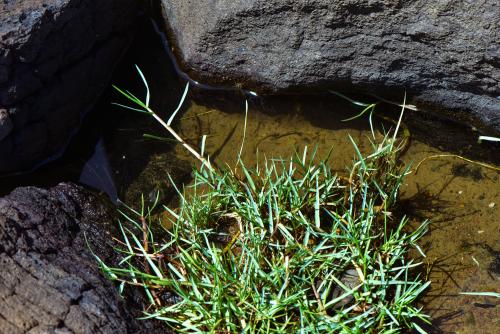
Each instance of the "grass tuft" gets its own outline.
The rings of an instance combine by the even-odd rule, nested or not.
[[[413,247],[422,253],[417,243],[427,230],[428,222],[422,222],[416,230],[409,231],[407,218],[393,215],[400,187],[409,170],[400,164],[398,154],[402,148],[395,135],[387,135],[379,142],[373,143],[371,153],[364,157],[353,142],[357,153],[347,176],[336,175],[330,168],[327,159],[319,160],[305,151],[289,159],[271,159],[254,168],[248,168],[240,159],[238,167],[214,168],[203,158],[201,167],[194,170],[194,181],[179,192],[180,203],[177,208],[163,207],[172,227],[163,240],[157,241],[149,226],[160,223],[150,207],[124,212],[120,225],[123,239],[120,251],[123,255],[120,268],[112,268],[100,263],[110,279],[120,282],[122,290],[126,284],[143,288],[151,304],[144,317],[162,320],[179,333],[291,333],[397,333],[408,328],[424,333],[419,325],[429,319],[415,303],[429,285],[418,273],[418,265],[407,254]],[[146,102],[138,105],[150,113],[148,93]]]

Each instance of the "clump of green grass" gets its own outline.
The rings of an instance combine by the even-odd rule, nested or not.
[[[424,222],[415,230],[407,232],[408,219],[395,217],[391,213],[397,203],[399,189],[408,170],[397,161],[400,148],[395,134],[374,143],[372,153],[364,157],[353,142],[357,155],[347,176],[342,177],[331,171],[327,159],[316,161],[314,152],[308,157],[307,150],[289,159],[270,159],[254,168],[247,168],[240,160],[237,168],[215,168],[204,158],[201,168],[194,170],[194,182],[179,192],[180,203],[178,208],[164,208],[169,214],[173,226],[165,240],[156,241],[148,225],[157,224],[149,208],[122,214],[129,224],[120,224],[123,237],[121,268],[111,268],[101,261],[101,265],[110,278],[121,283],[121,290],[127,284],[143,288],[151,304],[144,317],[162,320],[177,332],[196,333],[293,333],[397,333],[407,328],[425,332],[416,324],[429,318],[414,304],[428,285],[415,271],[419,264],[408,258],[408,253],[413,247],[422,252],[416,243],[426,231],[428,222]],[[151,112],[147,103],[142,103],[146,112]]]

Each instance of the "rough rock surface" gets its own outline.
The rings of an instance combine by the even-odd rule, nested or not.
[[[98,256],[108,263],[116,261],[110,242],[111,238],[105,231],[108,227],[105,207],[97,203],[95,196],[72,184],[61,184],[49,190],[31,187],[19,188],[0,200],[0,334],[35,333],[147,333],[158,332],[153,323],[135,321],[136,316],[118,295],[115,287],[102,275],[95,259],[89,250],[87,242]]]
[[[136,15],[136,0],[2,0],[0,4],[0,173],[31,168],[41,161],[61,151],[72,134],[77,130],[81,117],[108,84],[113,66],[129,43],[131,33],[129,29]]]
[[[188,74],[199,80],[224,84],[241,84],[253,90],[288,91],[312,89],[362,90],[385,95],[401,101],[405,89],[417,105],[425,109],[446,112],[456,120],[471,121],[500,133],[500,52],[499,39],[500,3],[496,0],[427,1],[423,0],[373,0],[367,1],[343,0],[193,0],[178,1],[162,0],[163,13],[178,57]]]

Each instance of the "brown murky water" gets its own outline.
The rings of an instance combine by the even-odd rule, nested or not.
[[[448,333],[496,333],[499,326],[500,307],[497,299],[490,297],[465,296],[458,293],[469,291],[500,291],[499,253],[500,201],[500,173],[492,170],[451,158],[429,159],[408,176],[402,190],[402,202],[406,211],[417,221],[429,218],[432,222],[429,232],[422,242],[427,256],[424,260],[432,284],[422,304],[435,321],[433,331]],[[247,165],[254,165],[257,160],[257,151],[260,162],[266,157],[288,157],[308,146],[309,153],[317,146],[317,157],[324,157],[332,147],[333,152],[331,161],[333,168],[342,173],[354,158],[354,150],[349,135],[353,138],[362,152],[369,152],[371,135],[367,116],[352,122],[341,122],[345,118],[354,115],[356,109],[335,98],[325,96],[307,97],[254,98],[249,104],[246,133],[242,158]],[[195,147],[199,147],[202,135],[207,135],[206,151],[218,165],[227,164],[234,166],[243,138],[245,115],[244,97],[233,96],[230,100],[225,99],[226,94],[214,92],[194,92],[195,98],[187,102],[185,111],[178,119],[179,133]],[[413,139],[402,157],[405,162],[415,164],[432,155],[449,153]],[[154,170],[155,160],[161,170],[165,170],[166,161],[187,161],[194,166],[198,163],[179,145],[175,145],[173,151],[153,155],[151,165],[144,170]],[[373,123],[378,134],[394,125],[374,116]],[[134,192],[141,188],[136,182]],[[144,187],[143,192],[152,190]]]

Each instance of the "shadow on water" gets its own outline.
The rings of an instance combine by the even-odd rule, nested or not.
[[[62,181],[79,182],[107,193],[115,201],[146,166],[151,155],[164,151],[172,145],[160,145],[156,142],[144,139],[142,134],[147,133],[163,135],[161,128],[152,120],[140,114],[132,113],[113,105],[112,102],[123,102],[115,91],[110,87],[103,95],[91,112],[87,114],[77,135],[72,138],[67,149],[61,158],[45,165],[34,172],[20,175],[8,175],[0,177],[0,195],[5,195],[17,186],[29,186],[51,187]],[[151,81],[153,94],[162,96],[162,99],[155,99],[152,106],[159,110],[171,110],[178,103],[177,98],[182,92],[182,84],[173,69],[173,64],[157,53],[152,55],[146,51],[159,42],[149,22],[145,20],[138,26],[137,38],[128,52],[116,68],[113,75],[112,83],[125,86],[129,90],[142,94],[143,86],[133,69],[135,64],[141,67]]]
[[[433,318],[433,325],[428,328],[430,333],[469,332],[493,333],[498,324],[498,308],[491,298],[459,295],[464,291],[498,291],[499,267],[498,225],[500,200],[500,173],[452,159],[427,160],[417,172],[409,174],[403,187],[398,216],[405,214],[411,217],[415,225],[425,219],[432,219],[429,233],[422,241],[427,257],[423,260],[432,284],[422,303]],[[365,116],[349,122],[341,121],[359,113],[360,109],[345,100],[327,93],[303,96],[257,96],[241,89],[210,89],[193,83],[188,98],[176,120],[175,126],[186,141],[198,148],[202,135],[207,135],[206,151],[216,163],[233,165],[243,139],[245,100],[249,102],[247,133],[242,158],[249,166],[266,157],[289,156],[307,146],[311,150],[318,147],[318,157],[323,157],[333,147],[333,168],[342,174],[353,159],[354,151],[349,135],[353,138],[362,152],[369,152],[371,145],[370,125]],[[139,205],[142,193],[148,201],[160,190],[162,202],[167,203],[175,197],[167,173],[179,184],[190,182],[191,168],[198,163],[172,140],[161,141],[144,138],[143,133],[164,137],[167,133],[151,118],[116,107],[111,102],[127,103],[110,88],[86,119],[79,134],[73,138],[71,145],[62,158],[28,175],[0,178],[0,196],[17,186],[30,185],[49,187],[63,181],[80,182],[107,193],[114,201],[118,198],[132,206]],[[174,110],[182,93],[185,82],[166,55],[162,42],[149,22],[143,22],[138,29],[138,37],[127,55],[115,70],[112,82],[142,97],[144,89],[133,64],[140,66],[150,84],[152,108],[165,118]],[[401,160],[414,164],[431,155],[453,153],[500,165],[499,145],[494,143],[477,144],[477,132],[462,124],[450,124],[449,120],[431,114],[408,112],[402,123],[411,133],[411,142]],[[395,125],[390,120],[397,119],[400,108],[383,104],[378,106],[372,123],[379,134]],[[371,97],[357,96],[361,100],[370,102]]]

